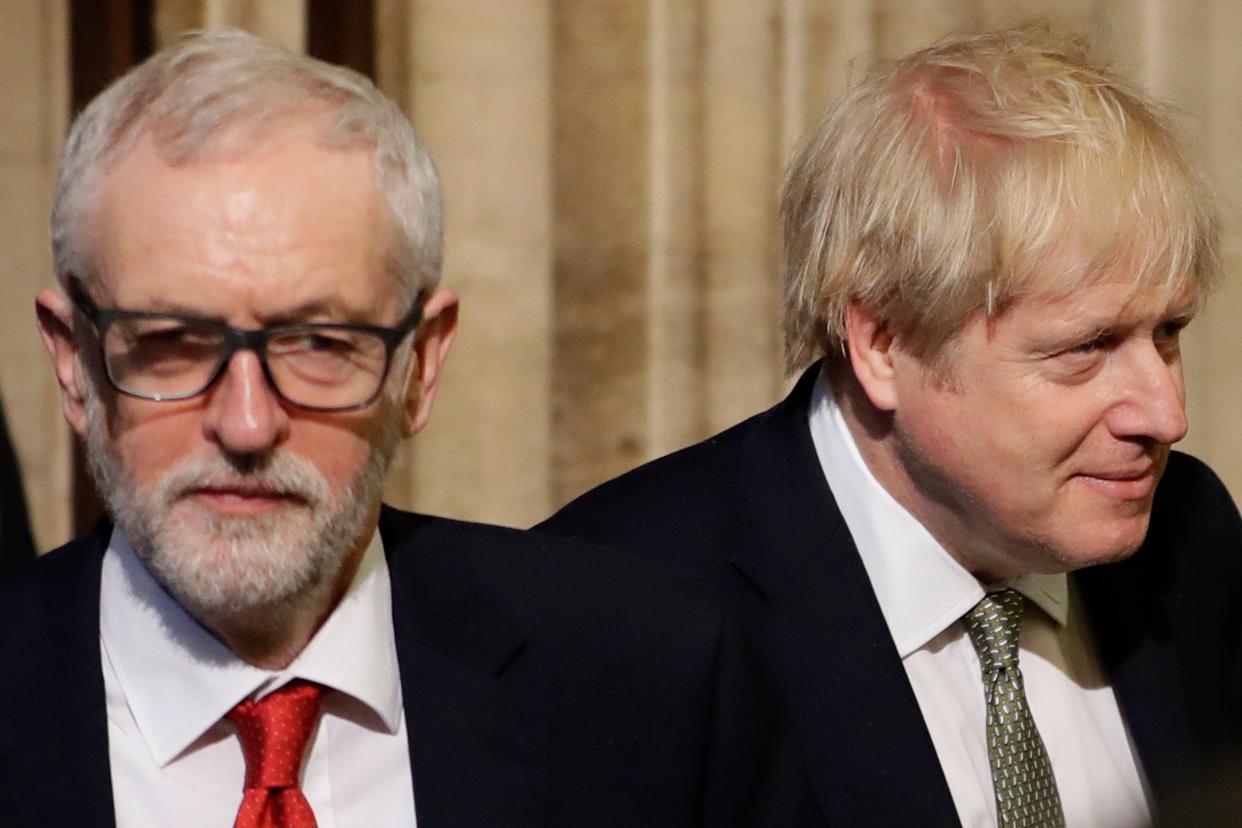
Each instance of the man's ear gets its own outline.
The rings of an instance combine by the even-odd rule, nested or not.
[[[64,295],[54,289],[44,289],[36,296],[36,315],[40,334],[51,361],[61,392],[63,413],[66,420],[78,435],[84,437],[86,432],[86,410],[87,388],[79,355],[80,351],[79,344],[74,332],[73,321],[74,308],[72,302]]]
[[[855,377],[873,406],[882,411],[891,411],[896,408],[897,396],[895,361],[895,338],[887,323],[856,301],[851,301],[845,311],[846,344],[850,363]]]
[[[415,363],[414,374],[407,384],[404,400],[403,434],[408,437],[423,429],[427,424],[443,367],[456,333],[459,298],[450,290],[440,287],[425,301],[422,322],[416,336],[414,348]]]

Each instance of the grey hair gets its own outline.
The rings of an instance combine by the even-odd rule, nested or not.
[[[407,300],[438,283],[442,259],[442,202],[435,164],[399,107],[358,72],[281,49],[237,30],[191,31],[107,87],[75,120],[62,151],[51,216],[54,271],[63,286],[73,276],[87,281],[96,278],[88,226],[104,180],[120,158],[147,134],[169,164],[189,163],[235,147],[221,147],[225,134],[240,129],[244,138],[257,138],[274,124],[322,113],[330,116],[330,123],[319,139],[332,148],[370,147],[375,181],[393,219],[387,262]]]

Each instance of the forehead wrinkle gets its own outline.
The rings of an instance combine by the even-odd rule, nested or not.
[[[1049,327],[1088,328],[1098,331],[1111,330],[1124,330],[1140,326],[1150,321],[1161,321],[1191,315],[1197,310],[1194,298],[1161,286],[1152,287],[1114,281],[1110,283],[1098,283],[1098,288],[1110,284],[1116,287],[1116,291],[1102,296],[1095,292],[1085,296],[1082,292],[1049,295],[1044,300],[1050,309],[1060,305],[1063,309],[1048,321]],[[1108,299],[1107,304],[1100,304],[1099,299]]]
[[[169,165],[147,138],[112,171],[101,200],[107,243],[101,246],[126,269],[115,274],[103,273],[113,300],[148,305],[169,288],[215,316],[228,315],[219,302],[226,300],[247,323],[316,301],[340,304],[348,317],[377,314],[354,288],[372,271],[388,280],[381,254],[387,228],[371,175],[369,152],[325,148],[301,134],[271,141],[258,151],[236,157]],[[321,192],[308,200],[298,168],[331,166],[318,180]]]

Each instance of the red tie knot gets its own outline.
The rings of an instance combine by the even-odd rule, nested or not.
[[[298,679],[257,701],[243,700],[227,716],[237,727],[246,765],[245,787],[267,789],[298,786],[301,762],[310,736],[316,724],[322,692],[319,686]]]

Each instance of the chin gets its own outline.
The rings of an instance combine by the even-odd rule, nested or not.
[[[311,521],[290,521],[281,526],[276,520],[248,519],[222,519],[212,516],[193,515],[199,520],[172,519],[155,527],[154,533],[134,535],[135,547],[157,579],[195,617],[212,617],[273,606],[287,601],[310,588],[339,567],[339,544],[323,545],[315,543]]]
[[[1140,526],[1134,526],[1131,521],[1110,531],[1105,527],[1098,526],[1095,528],[1107,530],[1094,532],[1090,536],[1070,539],[1059,545],[1057,557],[1062,564],[1063,571],[1070,571],[1100,565],[1114,563],[1131,557],[1141,546],[1146,534],[1147,520],[1144,516]]]

